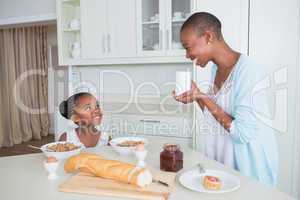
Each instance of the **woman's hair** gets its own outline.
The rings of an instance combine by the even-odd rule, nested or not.
[[[71,119],[71,118],[73,114],[73,109],[76,105],[79,98],[79,97],[84,96],[93,96],[92,94],[85,92],[80,92],[82,93],[78,93],[71,96],[66,100],[62,101],[59,106],[59,111],[61,115],[67,119]]]
[[[215,16],[210,13],[206,12],[197,12],[190,16],[184,23],[181,28],[181,32],[186,29],[188,28],[192,28],[197,34],[200,38],[205,31],[211,31],[215,33],[218,39],[221,39],[222,37],[221,27],[222,27],[220,20]]]

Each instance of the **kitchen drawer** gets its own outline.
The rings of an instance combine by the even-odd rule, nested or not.
[[[113,134],[121,134],[119,135],[128,134],[136,134],[153,135],[164,136],[185,137],[183,138],[191,137],[191,132],[189,128],[190,120],[183,117],[154,116],[134,115],[113,115],[112,120]]]

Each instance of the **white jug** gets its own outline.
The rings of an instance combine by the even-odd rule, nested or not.
[[[80,42],[77,41],[77,42],[72,43],[70,47],[71,53],[71,57],[75,59],[80,58],[81,50],[80,46]]]

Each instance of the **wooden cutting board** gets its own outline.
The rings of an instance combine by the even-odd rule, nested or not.
[[[79,173],[73,176],[59,187],[59,191],[65,192],[85,194],[91,195],[106,196],[140,199],[145,200],[166,200],[169,196],[173,189],[176,176],[176,173],[159,171],[155,170],[151,170],[152,176],[157,180],[161,180],[169,184],[169,187],[167,187],[158,183],[151,183],[148,187],[142,188],[133,185],[122,183],[107,179],[96,177],[90,174],[84,173]]]

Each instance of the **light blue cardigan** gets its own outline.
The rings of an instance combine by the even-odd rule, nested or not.
[[[259,93],[253,94],[254,90],[263,79],[267,77],[267,74],[263,68],[252,61],[251,58],[245,55],[241,55],[235,67],[232,75],[233,80],[232,84],[233,90],[230,100],[230,105],[231,115],[234,119],[229,132],[233,140],[235,159],[237,165],[237,169],[244,175],[253,177],[265,184],[269,186],[273,186],[277,183],[278,165],[278,155],[277,144],[275,136],[275,131],[270,127],[263,123],[257,116],[257,111],[261,112],[265,115],[270,116],[268,102],[266,93]],[[212,70],[212,80],[214,80],[217,68],[214,64]]]

